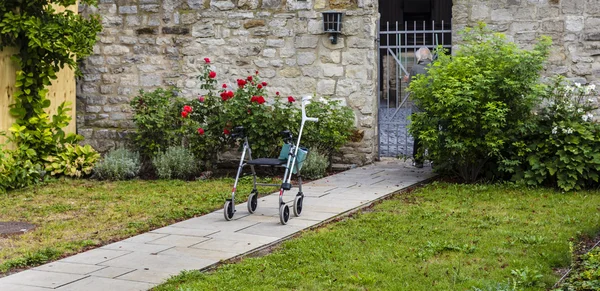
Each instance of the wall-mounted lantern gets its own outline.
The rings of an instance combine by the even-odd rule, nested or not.
[[[342,12],[330,11],[323,12],[324,32],[331,34],[329,38],[332,44],[337,44],[337,40],[338,36],[341,32],[342,16]]]

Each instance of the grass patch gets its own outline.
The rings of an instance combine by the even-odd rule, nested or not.
[[[570,265],[569,242],[581,235],[591,235],[600,231],[600,191],[586,191],[562,194],[549,189],[530,189],[507,185],[458,185],[443,183],[435,183],[411,193],[401,195],[377,205],[372,210],[304,234],[300,237],[284,243],[273,253],[263,257],[245,259],[238,263],[224,265],[211,273],[184,272],[154,290],[169,290],[351,290],[514,290],[542,290],[550,287],[560,278],[552,269]]]
[[[104,182],[85,180],[60,180],[43,186],[13,191],[0,196],[0,221],[22,221],[35,224],[37,228],[31,232],[18,236],[0,237],[0,273],[4,273],[17,269],[39,265],[86,249],[122,239],[185,219],[205,214],[222,207],[225,195],[229,195],[234,181],[229,178],[189,182],[175,180],[163,181],[144,181],[140,180],[109,182]],[[235,202],[244,202],[252,187],[251,177],[243,177],[238,188]],[[259,192],[267,193],[276,189],[261,187]],[[262,180],[271,183],[275,180]]]

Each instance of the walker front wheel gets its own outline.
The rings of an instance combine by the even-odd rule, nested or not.
[[[252,192],[249,196],[248,199],[247,206],[249,213],[253,214],[256,210],[257,208],[258,200],[257,196],[258,196],[256,192]]]
[[[279,213],[280,221],[282,225],[286,225],[289,219],[290,215],[289,207],[285,204],[281,204],[280,206]]]
[[[303,208],[303,195],[297,195],[294,200],[293,209],[294,214],[296,217],[300,216],[301,213]]]
[[[224,205],[224,216],[227,221],[233,220],[232,219],[234,215],[234,206],[231,200],[227,200]]]

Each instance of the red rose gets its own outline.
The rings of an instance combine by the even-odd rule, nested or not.
[[[205,97],[203,96],[199,96],[198,98],[199,102],[204,102],[205,101]]]
[[[183,111],[188,112],[186,113],[191,113],[192,111],[192,107],[188,105],[186,105],[183,107]]]
[[[242,79],[238,79],[237,81],[238,87],[242,88],[246,85],[246,81]]]
[[[225,135],[229,135],[230,133],[230,132],[226,127],[223,131],[223,132]]]
[[[210,63],[210,59],[208,58],[204,58],[205,63],[208,63],[206,64]]]
[[[212,71],[210,71],[209,75],[209,79],[210,77],[211,79],[216,77],[216,72]]]
[[[256,69],[255,74],[258,75],[259,73],[258,69],[257,71]]]
[[[182,118],[186,118],[188,116],[188,112],[186,111],[182,111],[181,114]]]
[[[258,97],[259,96],[252,96],[250,100],[252,102],[256,102]]]
[[[279,96],[280,94],[279,90],[278,92],[277,90],[276,95]]]
[[[199,135],[203,135],[205,131],[204,130],[203,128],[198,128],[197,132],[198,132]]]
[[[227,94],[228,98],[233,98],[234,96],[234,92],[232,91],[228,91]]]
[[[267,82],[262,81],[264,82],[261,83],[263,87],[266,87],[267,86]]]
[[[223,88],[227,88],[227,84],[223,84],[222,87]]]
[[[295,102],[295,101],[294,97],[290,96],[288,96],[288,102],[291,103]]]
[[[257,88],[260,89],[264,88],[263,87],[261,84],[258,84]]]
[[[253,78],[252,76],[248,76],[247,79],[248,81],[252,82]]]
[[[259,96],[256,101],[258,104],[262,104],[265,103],[265,98],[263,96]]]

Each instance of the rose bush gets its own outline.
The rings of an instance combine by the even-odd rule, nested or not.
[[[205,63],[201,73],[198,77],[201,93],[191,100],[184,100],[178,96],[178,90],[166,97],[163,89],[156,90],[161,94],[145,93],[132,101],[135,114],[134,119],[138,125],[138,133],[134,136],[141,153],[150,153],[146,156],[151,158],[169,146],[180,145],[189,149],[205,168],[214,167],[220,153],[238,145],[229,135],[235,127],[243,126],[250,142],[253,158],[277,156],[282,144],[280,132],[287,129],[296,135],[301,121],[301,113],[294,96],[283,97],[278,91],[274,97],[269,97],[266,89],[270,84],[261,80],[258,70],[254,74],[236,80],[235,84],[219,84],[209,58],[204,58]],[[307,108],[308,114],[321,119],[317,124],[307,123],[303,145],[310,147],[317,146],[326,150],[325,154],[330,155],[347,141],[354,123],[354,116],[351,109],[340,105],[338,101],[324,99],[316,100]],[[148,106],[155,98],[160,100],[152,108]]]

